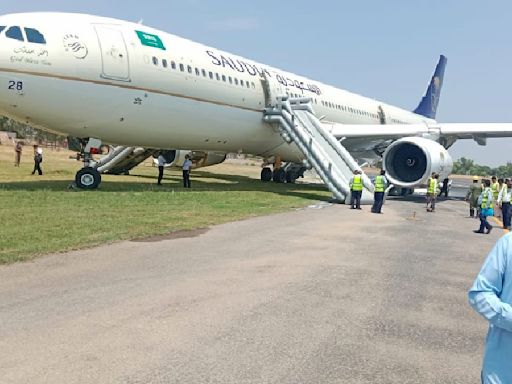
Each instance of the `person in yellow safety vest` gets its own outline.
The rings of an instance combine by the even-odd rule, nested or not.
[[[504,186],[504,179],[502,178],[498,178],[497,183],[495,183],[491,184],[491,188],[493,193],[494,207],[494,216],[498,218],[502,218],[502,214],[500,206],[498,203],[499,195],[501,192]]]
[[[426,208],[427,212],[434,212],[435,208],[436,198],[439,192],[439,185],[438,181],[439,175],[434,173],[432,177],[428,179],[427,186],[426,203],[427,201]]]
[[[385,175],[385,171],[381,169],[380,175],[376,176],[374,182],[374,203],[371,212],[374,213],[381,214],[381,211],[383,203],[386,188],[388,183]]]
[[[354,175],[350,180],[349,184],[351,192],[351,199],[350,201],[351,209],[361,209],[360,205],[363,187],[362,171],[358,170],[354,170]]]
[[[484,181],[485,188],[479,197],[478,202],[481,208],[480,215],[480,220],[481,224],[479,229],[474,231],[476,233],[484,233],[489,234],[493,228],[491,224],[487,220],[487,216],[493,216],[494,212],[493,209],[494,205],[493,200],[493,192],[491,187],[491,183],[488,179]]]

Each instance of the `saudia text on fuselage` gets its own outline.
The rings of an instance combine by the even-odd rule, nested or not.
[[[232,57],[219,54],[209,50],[205,52],[211,58],[214,65],[220,66],[242,73],[247,73],[252,76],[260,76],[264,74],[271,78],[275,77],[276,81],[286,87],[293,87],[302,91],[306,91],[314,93],[318,95],[322,93],[319,87],[314,84],[307,84],[302,81],[285,76],[276,72],[273,74],[266,68],[257,66],[239,59],[233,59]]]

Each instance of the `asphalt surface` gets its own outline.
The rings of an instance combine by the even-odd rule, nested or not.
[[[384,207],[384,215],[371,214],[367,206],[360,212],[341,205],[321,206],[217,226],[208,230],[150,239],[144,242],[125,242],[84,251],[48,256],[29,263],[0,267],[0,384],[21,383],[239,383],[478,383],[486,325],[467,305],[466,293],[490,249],[503,232],[497,228],[489,235],[472,234],[478,222],[466,217],[467,205],[454,199],[438,203],[438,212],[426,214],[422,200],[412,196],[406,202],[391,198]]]

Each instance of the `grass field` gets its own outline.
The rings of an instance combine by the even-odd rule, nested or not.
[[[21,168],[13,167],[14,153],[12,146],[0,145],[0,264],[29,260],[40,255],[92,246],[104,243],[170,233],[174,231],[201,228],[258,215],[270,214],[308,205],[315,201],[328,199],[331,194],[321,185],[260,183],[259,178],[260,167],[256,165],[242,165],[235,163],[227,163],[192,171],[192,190],[184,190],[181,185],[181,176],[178,170],[166,172],[163,187],[156,186],[157,169],[146,163],[134,169],[131,176],[104,175],[100,188],[95,191],[77,191],[68,188],[81,164],[68,158],[74,154],[64,150],[56,151],[44,149],[43,176],[30,175],[33,165],[31,148],[25,146]]]

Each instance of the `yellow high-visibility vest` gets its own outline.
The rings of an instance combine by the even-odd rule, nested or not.
[[[360,175],[355,175],[353,179],[352,187],[352,191],[362,191],[363,189],[362,176]]]
[[[428,191],[428,193],[433,194],[437,194],[437,180],[435,178],[431,178],[429,182]]]
[[[495,201],[498,197],[499,193],[499,183],[497,182],[491,184],[491,188],[494,200],[495,198]]]
[[[385,185],[383,176],[379,175],[380,176],[376,176],[375,181],[375,192],[384,192],[385,190]]]
[[[488,195],[490,191],[492,194],[492,188],[486,187],[483,192],[482,200],[481,204],[481,208],[488,208],[487,205]],[[489,206],[489,208],[493,208],[493,202],[491,199]]]

